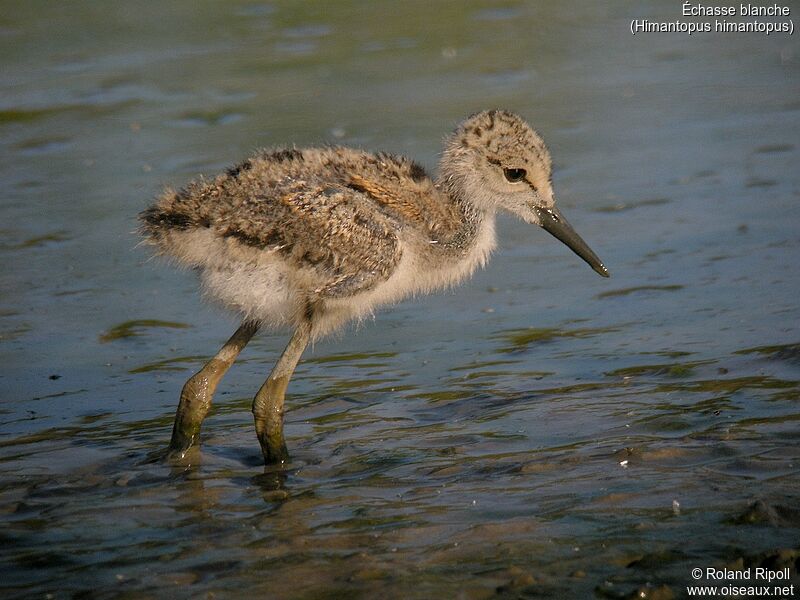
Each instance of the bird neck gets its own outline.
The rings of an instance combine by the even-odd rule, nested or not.
[[[477,204],[471,196],[466,191],[467,187],[461,177],[443,170],[436,182],[436,186],[440,193],[447,198],[454,214],[454,227],[440,237],[437,243],[438,248],[447,254],[464,256],[471,253],[476,245],[480,245],[483,238],[492,238],[488,241],[493,247],[494,241],[494,232],[495,212]]]

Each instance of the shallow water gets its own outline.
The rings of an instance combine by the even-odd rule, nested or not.
[[[0,23],[2,224],[0,228],[0,528],[3,597],[465,597],[607,597],[684,595],[692,567],[791,566],[796,577],[800,456],[800,168],[800,58],[797,35],[629,35],[630,18],[677,19],[680,7],[650,1],[607,7],[588,1],[539,5],[479,2],[329,4],[273,3],[5,3]],[[332,142],[407,153],[433,169],[441,137],[464,115],[493,105],[519,111],[534,123],[554,150],[559,205],[610,268],[613,278],[604,281],[548,235],[506,218],[500,222],[501,246],[489,267],[456,291],[406,302],[309,350],[290,387],[286,431],[294,462],[286,473],[263,471],[248,407],[285,342],[285,334],[263,334],[254,341],[220,387],[202,444],[184,467],[147,462],[167,442],[180,386],[236,328],[235,320],[200,302],[192,274],[176,272],[137,247],[135,215],[164,187],[221,169],[259,146]]]

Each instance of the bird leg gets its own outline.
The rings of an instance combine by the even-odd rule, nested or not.
[[[206,363],[203,368],[188,380],[182,390],[174,424],[169,450],[169,454],[182,454],[195,443],[203,421],[210,409],[213,395],[219,382],[242,350],[259,329],[259,323],[252,321],[244,321],[237,330],[213,358]]]
[[[289,343],[267,379],[255,396],[252,409],[254,415],[256,431],[266,464],[283,464],[289,459],[283,432],[283,411],[285,392],[290,379],[311,337],[311,319],[306,319],[296,329]]]

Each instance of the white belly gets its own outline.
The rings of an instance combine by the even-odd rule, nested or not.
[[[305,315],[307,300],[320,283],[312,279],[312,274],[295,268],[284,261],[278,253],[252,249],[231,244],[208,232],[172,232],[171,253],[183,264],[198,268],[205,297],[249,319],[256,320],[268,327],[296,326]],[[426,247],[427,241],[416,239],[402,240],[403,252],[399,263],[389,278],[368,290],[349,297],[322,300],[313,331],[315,337],[328,333],[350,320],[371,316],[378,307],[397,302],[408,296],[455,285],[473,273],[477,267],[484,265],[495,246],[494,218],[486,218],[481,225],[476,238],[464,255],[456,259],[446,257],[432,248]]]

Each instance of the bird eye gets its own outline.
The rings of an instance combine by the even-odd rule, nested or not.
[[[525,178],[526,174],[526,170],[518,168],[504,168],[504,175],[507,180],[512,183],[516,183],[521,181]]]

